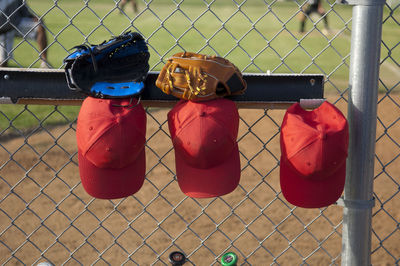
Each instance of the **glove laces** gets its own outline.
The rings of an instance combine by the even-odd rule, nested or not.
[[[183,95],[182,97],[186,99],[191,100],[199,95],[206,95],[206,90],[205,92],[207,80],[208,75],[201,72],[199,68],[195,67],[189,66],[189,69],[179,68],[180,72],[183,72],[189,89],[187,90],[183,90]],[[172,73],[174,73],[178,67],[177,65],[171,65],[167,69],[168,80],[169,86],[167,93],[170,94],[172,89],[176,86],[173,85],[173,78]],[[195,86],[192,85],[192,81],[190,73],[193,73],[193,77],[198,79],[194,82]]]

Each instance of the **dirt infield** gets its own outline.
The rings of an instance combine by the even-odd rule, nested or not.
[[[0,160],[3,166],[0,170],[0,264],[14,265],[38,263],[44,257],[56,264],[76,265],[80,264],[117,265],[124,263],[135,265],[166,265],[169,252],[181,249],[189,256],[189,264],[200,265],[216,264],[221,254],[228,250],[235,251],[239,256],[239,261],[244,264],[244,256],[248,265],[296,265],[304,263],[311,265],[340,264],[342,207],[334,206],[324,209],[294,209],[284,198],[280,192],[279,179],[279,129],[284,110],[272,110],[265,113],[261,110],[240,110],[241,119],[239,138],[242,172],[240,185],[233,193],[219,198],[207,199],[190,199],[182,194],[174,177],[174,156],[166,122],[166,109],[151,109],[148,116],[147,145],[147,178],[141,190],[132,197],[116,201],[95,200],[86,194],[79,181],[74,125],[68,125],[37,132],[26,138],[15,138],[1,141]],[[400,235],[398,231],[400,201],[398,197],[400,180],[399,149],[394,143],[400,143],[400,126],[394,123],[400,116],[400,109],[388,98],[384,98],[378,107],[379,119],[377,133],[375,195],[378,202],[373,210],[372,265],[393,265],[400,256]],[[343,112],[347,107],[347,103],[343,99],[336,104]],[[398,95],[394,95],[395,101],[400,102]]]

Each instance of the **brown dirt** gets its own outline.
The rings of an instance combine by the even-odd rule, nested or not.
[[[295,208],[286,201],[280,192],[279,179],[279,128],[284,110],[269,110],[266,117],[263,110],[240,110],[241,118],[239,138],[242,172],[240,185],[233,193],[219,198],[207,199],[188,199],[182,194],[174,177],[174,156],[166,122],[166,109],[151,109],[148,118],[147,180],[140,191],[132,197],[111,201],[94,199],[87,195],[80,183],[76,152],[75,132],[69,125],[50,129],[33,134],[27,138],[13,138],[1,142],[0,159],[3,165],[0,170],[0,264],[31,264],[47,259],[58,265],[94,264],[99,265],[109,264],[158,265],[168,264],[168,253],[181,248],[188,255],[191,263],[197,265],[217,264],[222,253],[228,250],[235,251],[239,256],[241,263],[253,265],[267,265],[275,262],[280,265],[297,265],[303,263],[314,265],[340,264],[342,207],[334,206],[324,209],[309,209]],[[390,138],[400,144],[400,123],[387,127],[400,117],[400,108],[394,106],[389,98],[384,98],[378,108],[379,116],[376,152],[379,159],[376,163],[375,197],[379,200],[373,210],[372,259],[373,265],[393,265],[400,256],[398,224],[400,220],[400,202],[398,197],[400,177],[400,169],[398,161],[399,148]],[[346,110],[346,102],[342,100],[336,104],[342,111]],[[395,94],[396,101],[400,102]]]

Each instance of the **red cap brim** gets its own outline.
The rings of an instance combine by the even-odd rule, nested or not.
[[[221,196],[231,192],[239,185],[241,171],[240,166],[240,159],[238,145],[237,142],[233,149],[231,156],[228,158],[221,164],[212,168],[204,169],[195,168],[187,164],[184,159],[180,158],[179,154],[175,152],[176,166],[176,172],[179,186],[182,192],[189,197],[200,198],[205,198]]]
[[[133,163],[126,167],[117,169],[117,168],[110,169],[110,168],[105,169],[96,167],[81,154],[81,152],[78,152],[79,168],[82,185],[88,194],[94,197],[102,199],[115,199],[129,196],[137,192],[143,185],[145,177],[145,149],[143,148],[141,152]]]
[[[280,184],[282,192],[287,201],[296,206],[306,208],[319,208],[328,206],[336,202],[342,194],[344,189],[346,170],[346,162],[333,173],[329,176],[326,176],[321,180],[303,178],[294,172],[291,165],[283,158],[281,158],[280,165]]]

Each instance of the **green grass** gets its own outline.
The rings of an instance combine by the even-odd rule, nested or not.
[[[92,0],[88,1],[76,0],[27,0],[30,7],[43,18],[47,28],[49,60],[54,68],[63,68],[63,60],[69,53],[73,46],[86,42],[95,44],[128,30],[139,31],[147,38],[151,56],[150,60],[151,70],[160,70],[166,59],[173,54],[184,50],[224,56],[240,68],[243,72],[302,73],[323,73],[328,79],[324,89],[328,93],[342,93],[347,87],[351,29],[352,7],[325,3],[325,9],[329,11],[329,21],[332,33],[325,36],[316,29],[323,29],[322,21],[314,25],[309,19],[306,29],[311,32],[303,35],[299,34],[299,5],[294,1],[279,2],[269,1],[270,5],[260,0],[247,1],[239,7],[231,0],[208,1],[208,5],[201,0],[179,1],[179,5],[170,0],[146,0],[147,7],[143,1],[139,1],[140,14],[135,15],[128,5],[124,14],[120,14],[113,0]],[[390,86],[398,82],[393,74],[393,62],[388,55],[400,62],[400,49],[396,49],[400,34],[400,27],[389,15],[390,10],[385,8],[384,13],[383,36],[385,45],[382,49],[382,58],[387,58],[385,68],[392,69],[381,71],[381,77]],[[16,49],[14,53],[16,62],[10,62],[10,66],[38,67],[37,45],[34,41],[26,42],[21,39],[15,39]],[[16,107],[1,105],[0,110],[8,114]],[[400,10],[398,8],[390,15],[400,22]],[[55,107],[42,107],[34,111],[47,113]],[[64,107],[66,113],[70,108],[75,116],[79,110],[74,107]],[[312,21],[316,22],[321,18],[313,16]],[[8,126],[0,122],[1,129]],[[33,123],[25,121],[27,127]]]
[[[44,127],[69,123],[75,121],[79,110],[79,106],[56,106],[34,105],[20,105],[2,104],[0,107],[0,138],[4,132],[10,133],[19,132],[24,132],[28,129],[33,129],[39,127]]]
[[[152,1],[147,8],[144,4],[140,5],[142,13],[136,17],[128,6],[125,16],[120,14],[112,0],[90,0],[86,7],[81,0],[60,0],[54,8],[54,1],[30,0],[29,4],[36,13],[42,15],[48,29],[50,63],[57,68],[62,67],[62,61],[68,54],[69,49],[84,42],[99,43],[113,35],[118,35],[127,30],[139,31],[147,38],[151,53],[150,63],[154,70],[160,70],[165,59],[174,53],[184,50],[221,55],[232,61],[245,72],[265,72],[269,70],[278,73],[294,72],[299,73],[323,72],[329,75],[342,61],[341,57],[345,57],[349,53],[350,43],[348,28],[338,36],[330,35],[325,37],[315,30],[306,36],[298,35],[299,22],[298,18],[299,6],[293,2],[275,3],[269,7],[261,1],[250,1],[239,8],[230,0],[219,0],[209,6],[200,1],[184,1],[179,7],[166,0]],[[15,43],[22,42],[15,51],[15,60],[25,67],[38,67],[37,54],[32,46],[37,47],[33,41],[29,44],[19,38]],[[335,5],[334,9],[341,18],[333,12],[329,16],[331,26],[336,32],[346,27],[345,23],[351,16],[351,10],[347,7]],[[347,69],[340,69],[334,74],[341,78],[345,78]],[[312,23],[308,21],[308,29],[312,28]],[[323,23],[318,23],[316,27],[321,28]],[[313,60],[319,67],[312,64]],[[320,19],[313,16],[314,20]]]

